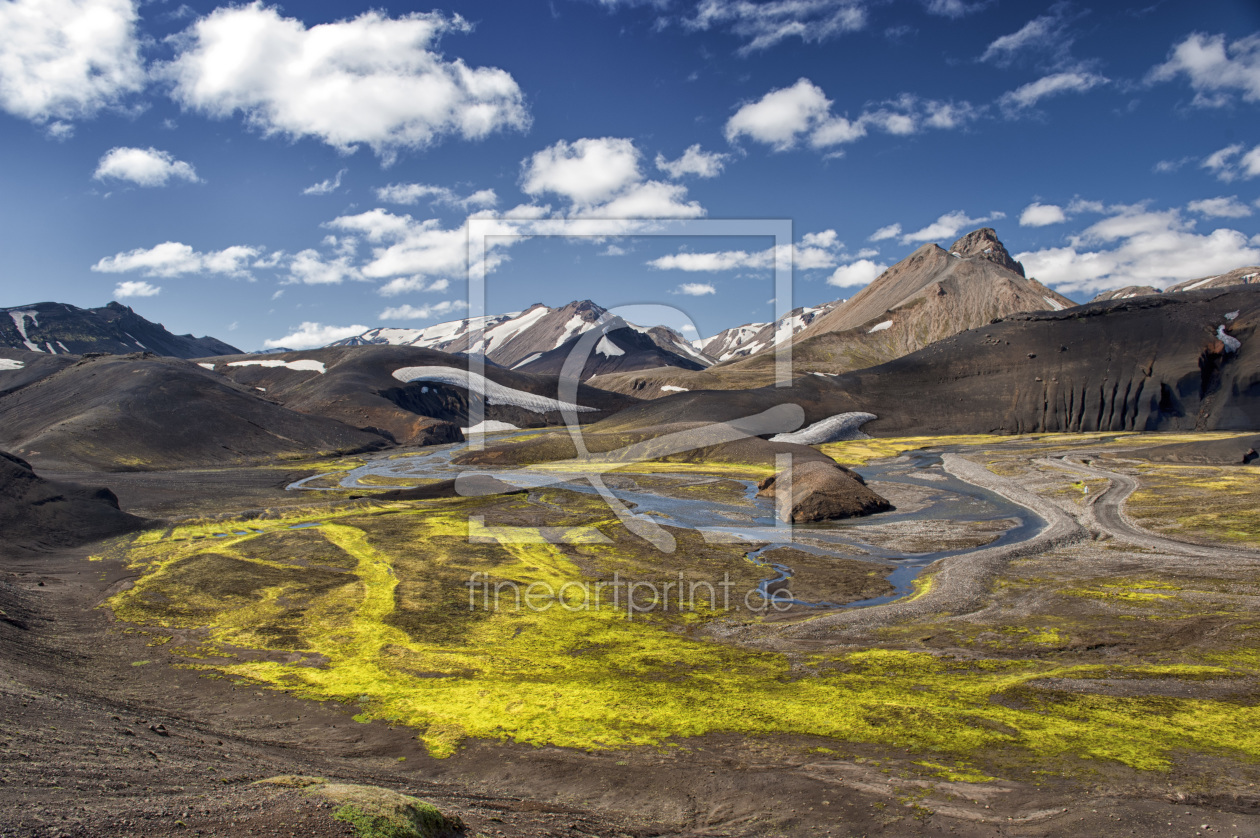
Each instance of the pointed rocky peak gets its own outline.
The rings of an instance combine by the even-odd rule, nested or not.
[[[1021,263],[1013,259],[992,228],[984,227],[968,233],[953,243],[949,251],[963,258],[977,257],[986,259],[1017,273],[1021,276],[1025,276],[1024,268]]]

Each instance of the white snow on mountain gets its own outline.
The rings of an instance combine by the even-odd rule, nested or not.
[[[459,387],[482,396],[488,404],[520,407],[534,412],[542,413],[569,409],[579,412],[589,412],[597,409],[568,403],[501,385],[485,377],[461,368],[439,366],[402,367],[392,374],[395,379],[405,382],[425,381]]]

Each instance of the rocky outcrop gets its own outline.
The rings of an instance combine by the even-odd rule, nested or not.
[[[779,517],[792,523],[804,523],[864,516],[892,509],[891,503],[866,486],[860,475],[840,465],[817,461],[795,464],[791,470],[790,497],[786,510],[777,504]],[[758,497],[777,498],[784,482],[781,472],[759,483]]]
[[[971,232],[960,238],[951,245],[950,252],[964,258],[975,257],[994,262],[1024,277],[1025,271],[1023,265],[1012,257],[998,238],[994,229],[986,227]]]

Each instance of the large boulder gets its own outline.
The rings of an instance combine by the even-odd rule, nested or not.
[[[860,475],[840,465],[817,461],[811,461],[794,465],[791,474],[790,499],[785,511],[780,507],[780,518],[791,523],[804,523],[864,516],[893,509],[892,504],[865,485]],[[760,482],[758,496],[776,498],[783,482],[781,472]]]

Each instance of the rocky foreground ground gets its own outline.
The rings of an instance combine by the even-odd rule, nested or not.
[[[661,747],[567,748],[473,739],[448,758],[435,759],[406,726],[353,720],[359,706],[306,700],[250,681],[191,669],[171,649],[197,644],[196,632],[176,638],[116,619],[105,602],[137,577],[118,560],[88,561],[102,546],[7,555],[0,573],[0,835],[351,835],[354,825],[332,818],[340,805],[299,782],[261,783],[277,776],[317,777],[416,795],[465,823],[467,835],[1260,835],[1260,749],[1249,726],[1260,676],[1254,657],[1260,589],[1256,587],[1256,475],[1253,467],[1153,463],[1124,441],[1056,438],[1007,440],[958,450],[950,469],[1038,509],[1055,531],[1025,551],[944,564],[914,602],[810,621],[711,623],[706,633],[737,649],[776,649],[798,663],[819,651],[871,650],[960,662],[979,675],[999,667],[1034,667],[1036,676],[997,690],[989,701],[1054,724],[1117,700],[1127,713],[1100,723],[1078,752],[1037,752],[1026,729],[1011,747],[983,747],[966,756],[911,745],[930,718],[905,710],[940,687],[928,678],[884,706],[885,741],[845,741],[795,734],[749,736],[714,732]],[[119,474],[112,484],[125,510],[151,518],[293,508],[312,501],[283,490],[298,472],[256,470]],[[915,684],[916,674],[886,669],[880,677],[892,684]],[[992,734],[997,724],[978,713],[973,723],[978,735]],[[1198,713],[1199,722],[1178,730],[1168,724]],[[888,532],[888,539],[925,538],[924,533]],[[1141,765],[1138,753],[1163,756]]]

